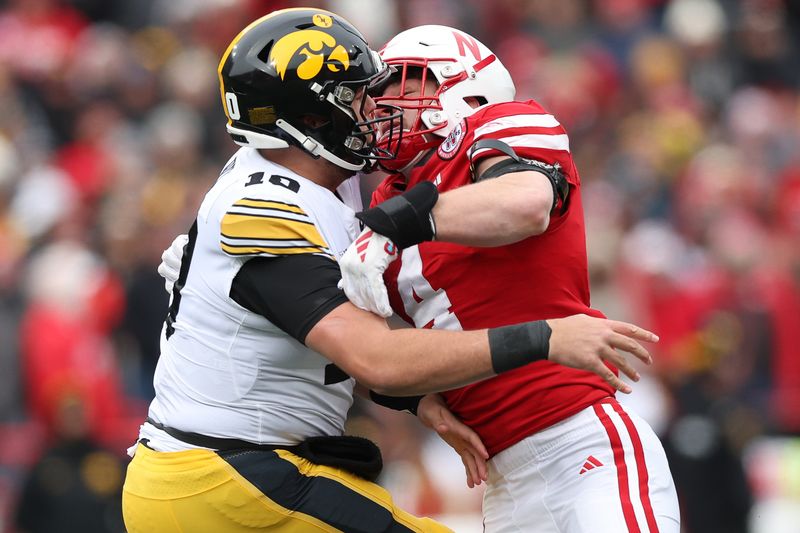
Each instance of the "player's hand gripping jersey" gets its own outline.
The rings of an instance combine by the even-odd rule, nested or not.
[[[345,416],[351,404],[354,381],[334,369],[328,360],[295,339],[303,338],[315,322],[303,323],[309,317],[298,317],[297,323],[278,325],[237,303],[231,296],[231,287],[244,263],[256,257],[278,258],[298,254],[322,255],[336,261],[360,229],[351,209],[327,189],[261,157],[255,149],[241,148],[228,164],[204,199],[183,258],[180,276],[175,285],[169,317],[161,337],[161,355],[155,376],[156,398],[151,406],[149,416],[164,425],[210,436],[233,437],[250,442],[293,445],[310,436],[342,434]],[[159,442],[161,450],[181,445],[146,424],[141,436]],[[358,199],[358,183],[351,179],[338,189],[342,198]],[[360,202],[350,204],[358,210]]]
[[[457,330],[495,327],[522,321],[563,317],[581,313],[601,317],[603,313],[590,309],[584,224],[580,195],[580,179],[570,153],[567,134],[557,120],[533,101],[494,104],[481,109],[461,122],[442,143],[426,163],[413,170],[407,184],[401,175],[391,176],[373,194],[373,205],[392,197],[424,180],[433,181],[442,193],[472,183],[470,154],[474,165],[483,158],[503,154],[491,149],[469,150],[476,141],[483,139],[499,139],[513,148],[519,156],[552,165],[558,162],[570,185],[569,204],[564,214],[558,208],[552,213],[548,229],[542,234],[511,245],[493,248],[477,248],[441,242],[427,242],[403,250],[399,259],[391,263],[384,276],[393,309],[415,326]],[[533,433],[578,412],[601,398],[614,395],[614,390],[597,375],[542,361],[470,386],[444,393],[448,407],[477,432],[493,455]]]

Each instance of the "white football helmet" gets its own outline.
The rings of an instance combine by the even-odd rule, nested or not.
[[[404,128],[403,142],[414,136],[431,133],[445,138],[462,119],[477,111],[465,100],[471,97],[477,99],[480,105],[511,101],[515,98],[515,86],[508,71],[492,51],[472,36],[454,28],[437,25],[424,25],[404,31],[389,41],[380,51],[381,58],[403,76],[403,85],[410,68],[423,69],[423,77],[433,73],[439,87],[434,95],[410,99],[408,107],[420,108],[419,118],[413,126]],[[386,95],[376,97],[375,101],[379,104],[381,100],[403,101],[402,97]],[[402,102],[399,107],[407,107]]]

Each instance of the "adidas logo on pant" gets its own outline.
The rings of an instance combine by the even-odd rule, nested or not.
[[[587,459],[579,473],[581,475],[595,468],[604,466],[603,463],[593,456],[591,454]]]

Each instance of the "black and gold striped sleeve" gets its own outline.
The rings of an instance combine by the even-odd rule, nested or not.
[[[312,220],[300,206],[287,202],[249,198],[243,198],[234,203],[222,218],[220,232],[220,244],[223,251],[231,256],[241,256],[256,255],[270,257],[278,257],[301,254],[315,254],[334,258],[326,242]]]

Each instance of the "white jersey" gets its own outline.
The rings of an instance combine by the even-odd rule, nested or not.
[[[255,256],[276,257],[289,254],[308,253],[338,259],[360,231],[352,210],[330,191],[262,157],[256,150],[242,147],[228,163],[214,187],[207,193],[198,213],[196,240],[192,256],[182,259],[190,262],[173,324],[164,326],[161,338],[161,353],[154,377],[156,396],[150,407],[148,416],[166,426],[214,437],[234,438],[262,444],[294,445],[309,436],[340,435],[353,398],[354,379],[326,385],[324,375],[330,361],[302,344],[265,318],[244,308],[229,296],[233,280],[245,262]],[[139,434],[162,452],[192,447],[173,439],[147,423]],[[360,209],[357,180],[348,180],[338,192],[353,208]]]

